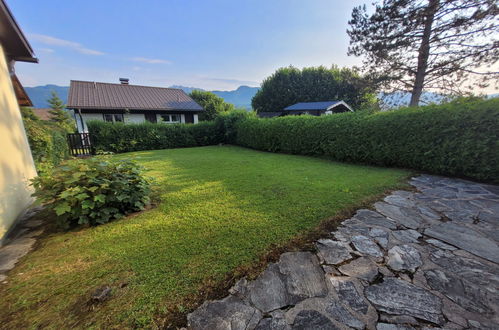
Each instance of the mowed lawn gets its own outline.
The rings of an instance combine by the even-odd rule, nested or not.
[[[184,313],[191,307],[189,303],[207,285],[215,285],[238,268],[250,266],[273,247],[285,244],[295,237],[317,227],[322,221],[387,191],[401,186],[408,175],[408,171],[346,164],[308,157],[267,153],[231,146],[214,146],[210,147],[137,152],[113,157],[134,158],[148,169],[146,173],[156,179],[156,190],[160,201],[156,208],[105,225],[68,232],[53,233],[40,240],[36,250],[32,252],[10,273],[7,284],[0,284],[0,323],[2,328],[34,328],[38,327],[61,328],[102,328],[151,327],[165,321],[168,310]],[[112,286],[112,297],[105,303],[94,305],[88,303],[91,292],[103,285]]]

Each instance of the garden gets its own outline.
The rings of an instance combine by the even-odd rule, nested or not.
[[[0,288],[5,307],[0,312],[0,320],[6,328],[45,327],[156,327],[184,326],[186,315],[206,299],[222,298],[238,278],[256,275],[284,251],[312,249],[310,242],[333,229],[338,222],[391,190],[405,187],[406,178],[418,172],[458,176],[486,182],[499,182],[499,123],[498,100],[472,100],[378,113],[362,112],[320,117],[307,116],[259,119],[249,114],[235,111],[217,116],[216,120],[195,125],[112,124],[95,122],[89,124],[95,146],[102,155],[87,160],[65,161],[34,181],[38,197],[49,206],[39,217],[44,217],[51,227],[39,241],[34,251],[27,255],[9,275],[8,283]],[[109,299],[101,302],[92,300],[92,294],[103,286],[111,289]]]
[[[133,159],[148,169],[145,175],[154,178],[153,194],[154,208],[104,225],[50,233],[39,241],[37,249],[24,258],[9,276],[9,283],[0,288],[5,308],[0,311],[2,325],[9,328],[44,327],[140,327],[155,324],[159,326],[182,321],[188,311],[207,297],[216,297],[243,275],[255,273],[282,250],[302,248],[328,219],[341,217],[388,191],[402,186],[409,171],[344,164],[308,157],[268,153],[231,146],[210,146],[205,147],[136,152],[113,156],[119,159]],[[111,299],[100,304],[89,303],[92,292],[102,286],[111,286]]]

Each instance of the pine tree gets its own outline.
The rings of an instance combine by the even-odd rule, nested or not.
[[[49,104],[51,109],[53,109],[48,112],[51,114],[51,120],[59,125],[69,131],[74,131],[74,125],[72,120],[65,110],[65,106],[64,102],[60,99],[55,91],[51,91],[51,97],[47,101]]]
[[[411,93],[410,105],[415,106],[419,104],[423,90],[429,90],[451,94],[460,94],[467,88],[486,87],[490,81],[497,81],[499,74],[497,67],[499,55],[499,12],[496,0],[383,0],[375,4],[375,12],[369,16],[365,6],[354,7],[348,32],[350,39],[349,55],[364,56],[364,67],[369,73],[384,83],[385,92],[406,91]]]

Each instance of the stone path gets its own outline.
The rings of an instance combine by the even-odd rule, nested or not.
[[[316,242],[316,251],[294,252],[284,253],[277,263],[269,265],[263,273],[253,281],[241,280],[231,289],[227,297],[218,301],[208,301],[188,316],[188,329],[276,329],[376,329],[381,330],[442,328],[447,329],[499,329],[499,187],[442,177],[424,175],[412,179],[410,183],[416,188],[417,192],[397,191],[374,205],[375,210],[359,210],[351,219],[345,220],[339,228],[328,237]]]
[[[29,209],[19,221],[15,228],[9,235],[4,245],[0,247],[0,283],[6,283],[7,277],[7,272],[13,268],[17,262],[31,250],[36,242],[36,238],[43,233],[42,221],[32,217],[39,212],[42,208],[38,206]]]

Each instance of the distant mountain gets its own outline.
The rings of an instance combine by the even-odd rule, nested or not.
[[[251,101],[254,96],[260,88],[259,87],[239,86],[236,90],[230,91],[211,91],[215,94],[223,98],[226,102],[234,104],[237,107],[242,107],[247,109],[251,109]]]
[[[49,108],[47,101],[51,96],[51,92],[55,91],[60,98],[61,98],[65,104],[67,101],[69,86],[60,86],[49,84],[50,85],[31,87],[26,87],[24,88],[33,103],[35,108]]]
[[[382,92],[378,94],[378,98],[382,104],[382,108],[386,109],[390,109],[397,108],[402,106],[406,106],[409,104],[411,97],[411,93],[407,92],[403,92],[385,93]],[[440,103],[449,100],[449,96],[432,92],[422,92],[421,98],[420,105],[435,103]]]
[[[226,102],[231,103],[238,107],[249,109],[251,109],[251,100],[256,93],[259,89],[259,87],[239,86],[236,90],[228,91],[218,91],[216,90],[211,92],[220,97],[224,99]],[[192,87],[187,87],[178,85],[174,85],[170,88],[178,88],[183,90],[187,93],[197,90],[205,91],[204,89]]]
[[[45,108],[49,107],[47,101],[51,95],[51,91],[55,91],[66,104],[69,86],[45,85],[45,86],[29,87],[25,87],[25,89],[36,108]],[[251,109],[251,100],[260,87],[239,86],[236,90],[228,91],[211,91],[215,94],[223,98],[226,102],[234,104],[237,107]],[[408,105],[410,100],[410,93],[404,92],[397,92],[393,93],[379,93],[378,98],[382,101],[384,109],[392,109]],[[430,92],[424,92],[421,98],[421,104],[438,103],[448,100],[447,96],[441,94]],[[171,88],[178,88],[183,90],[187,93],[197,90],[205,91],[204,89],[193,87],[189,87],[178,85],[172,85]],[[488,98],[498,97],[498,94],[487,95]]]
[[[46,85],[45,86],[25,87],[27,93],[36,108],[45,108],[49,107],[47,101],[51,96],[51,92],[55,91],[66,104],[68,95],[69,88],[68,86]],[[223,98],[225,101],[233,104],[237,107],[242,107],[247,109],[251,109],[251,99],[259,89],[258,87],[240,86],[236,90],[230,91],[213,91],[213,93]],[[183,90],[187,93],[189,93],[193,90],[200,90],[204,91],[202,88],[190,87],[175,85],[171,86],[171,88],[178,88]]]

